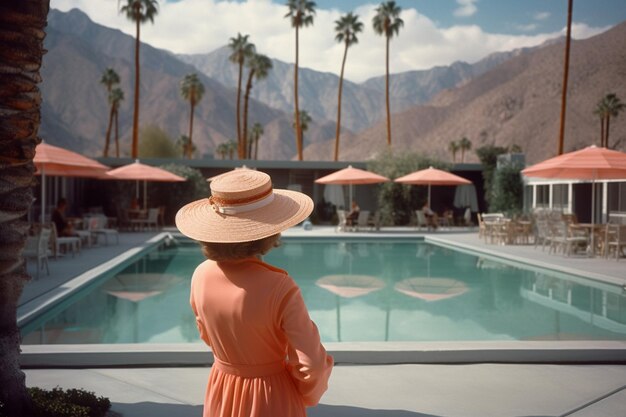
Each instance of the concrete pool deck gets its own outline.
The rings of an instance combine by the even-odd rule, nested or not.
[[[314,417],[346,416],[383,417],[432,417],[475,416],[479,417],[532,416],[624,417],[626,408],[626,365],[614,363],[600,364],[513,364],[491,363],[457,364],[431,364],[403,363],[379,365],[341,362],[333,371],[329,389],[318,407],[309,409],[308,415]],[[64,369],[58,363],[53,369],[37,366],[26,369],[27,385],[51,388],[56,386],[84,388],[110,398],[113,404],[113,410],[127,417],[140,416],[201,416],[205,385],[209,370],[208,366],[96,367],[82,367],[78,369]],[[574,268],[583,274],[607,282],[623,285],[626,273],[623,261],[581,258],[568,258],[543,252],[530,246],[500,246],[483,244],[474,232],[455,230],[426,234],[403,228],[384,229],[379,232],[349,233],[335,233],[333,227],[315,227],[311,232],[296,228],[286,231],[284,236],[331,237],[423,237],[439,244],[461,246],[491,256],[503,256],[518,262],[546,263],[553,269],[561,270]],[[120,235],[120,244],[85,250],[80,256],[51,261],[51,275],[28,283],[20,303],[21,313],[31,303],[54,293],[55,289],[84,272],[120,255],[157,234],[135,234]],[[36,347],[24,346],[25,351],[35,351]],[[619,362],[626,363],[625,356]]]

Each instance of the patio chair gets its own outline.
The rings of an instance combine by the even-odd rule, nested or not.
[[[38,234],[34,236],[29,236],[22,254],[25,259],[33,258],[37,260],[36,279],[39,279],[39,272],[43,264],[45,264],[47,275],[50,275],[48,262],[49,248],[49,242],[51,233],[51,229],[45,228],[41,228]]]
[[[159,225],[158,227],[159,208],[149,208],[146,218],[131,219],[130,222],[132,228],[134,229],[136,226],[142,232],[144,228],[151,229],[153,225],[155,230],[158,230]]]
[[[427,231],[430,227],[430,226],[423,211],[421,209],[419,210],[415,210],[417,221],[416,225],[416,229],[421,230],[422,227],[426,227]]]
[[[549,253],[553,251],[556,253],[559,248],[561,249],[564,255],[569,256],[578,249],[587,250],[589,239],[583,232],[575,229],[571,229],[565,221],[560,221],[555,224],[552,236],[549,237],[550,244]]]
[[[335,229],[336,232],[343,232],[347,231],[347,223],[346,212],[343,210],[337,210],[338,223]]]
[[[108,245],[109,236],[115,237],[116,241],[116,244],[119,244],[119,232],[115,229],[105,227],[107,219],[103,216],[96,216],[88,218],[88,229],[92,234],[96,236],[96,241],[98,241],[100,235],[104,237],[105,245]]]
[[[50,239],[50,245],[54,258],[57,259],[63,248],[66,252],[71,252],[73,258],[77,252],[80,253],[82,244],[81,243],[81,238],[77,236],[58,236],[55,222],[44,225],[51,230]]]
[[[614,224],[607,224],[606,228],[605,237],[604,257],[608,258],[612,251],[615,255],[615,259],[617,260],[621,257],[626,255],[624,251],[626,248],[626,225]]]
[[[378,231],[380,230],[381,216],[380,211],[375,211],[375,212],[371,220],[368,221],[368,226],[370,227],[370,231]]]
[[[361,229],[365,229],[368,227],[368,223],[370,211],[366,210],[360,210],[359,213],[356,224],[354,226],[354,230],[356,231],[360,231]]]

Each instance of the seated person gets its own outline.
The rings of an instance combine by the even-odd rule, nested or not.
[[[346,217],[346,221],[347,225],[352,226],[356,224],[359,215],[360,209],[361,208],[357,205],[356,201],[353,200],[351,204],[351,209],[349,213],[348,213]]]
[[[422,208],[422,212],[423,212],[425,216],[427,221],[428,227],[433,227],[431,228],[437,229],[438,225],[438,216],[436,212],[432,211],[429,205],[429,201],[427,200]]]
[[[76,236],[76,234],[73,229],[73,225],[66,218],[65,214],[68,204],[66,198],[60,198],[58,202],[56,207],[52,213],[51,220],[55,225],[57,230],[57,234],[59,237]]]

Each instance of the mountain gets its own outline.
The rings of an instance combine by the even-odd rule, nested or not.
[[[106,67],[113,67],[121,77],[125,98],[120,110],[121,149],[127,154],[132,130],[134,59],[134,38],[119,31],[96,24],[80,11],[75,9],[65,13],[52,9],[49,15],[45,47],[48,51],[44,58],[41,72],[43,80],[41,87],[43,97],[41,137],[51,143],[96,156],[101,155],[108,118],[108,107],[106,90],[98,81]],[[180,82],[185,75],[197,71],[194,67],[177,59],[172,53],[141,44],[141,89],[140,126],[156,124],[175,138],[188,131],[189,105],[179,94]],[[218,144],[236,138],[235,121],[236,91],[203,74],[198,74],[207,91],[196,109],[194,125],[194,143],[201,155],[212,153]],[[295,143],[293,129],[273,129],[274,125],[291,125],[292,116],[252,99],[250,106],[249,123],[259,122],[267,127],[259,151],[267,159],[289,159],[295,155]],[[313,123],[305,138],[309,143],[330,138],[328,131],[333,129],[331,125]],[[275,144],[271,149],[264,149],[268,143]]]
[[[474,149],[486,144],[505,146],[516,144],[522,147],[528,162],[534,163],[556,154],[559,127],[563,70],[563,44],[556,43],[514,57],[456,88],[444,90],[425,105],[419,105],[392,115],[392,144],[395,151],[420,151],[449,161],[452,157],[447,150],[449,143],[465,136],[472,141]],[[568,88],[565,137],[565,151],[572,150],[599,142],[600,122],[593,112],[599,100],[608,93],[615,93],[622,99],[626,98],[626,23],[622,23],[603,33],[591,38],[572,42]],[[354,136],[348,136],[343,140],[340,155],[344,160],[360,160],[372,158],[386,147],[386,123],[382,121]],[[611,144],[620,139],[620,149],[626,149],[626,115],[611,119]],[[305,159],[326,159],[333,142],[311,144],[305,151]],[[466,161],[477,161],[474,151],[467,153]]]
[[[511,58],[533,50],[535,48],[523,48],[508,52],[494,53],[474,64],[456,62],[449,66],[436,67],[428,70],[412,71],[390,75],[390,85],[391,107],[393,112],[399,112],[417,104],[425,103],[441,91],[458,86]],[[385,77],[381,76],[370,79],[360,84],[344,79],[342,101],[342,127],[354,132],[362,131],[385,118]],[[339,77],[335,74],[300,68],[299,79],[300,108],[308,111],[314,120],[335,122],[337,113],[337,98]],[[293,85],[293,65],[272,58],[273,68],[266,79],[255,83],[251,96],[269,106],[288,113],[293,111],[294,106]],[[207,54],[177,55],[181,60],[195,66],[206,75],[215,79],[226,86],[236,88],[238,77],[238,66],[229,61],[230,49],[225,46]],[[244,69],[243,89],[246,81],[247,73]]]

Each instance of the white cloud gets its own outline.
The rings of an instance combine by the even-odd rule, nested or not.
[[[181,0],[173,3],[160,2],[160,10],[153,23],[142,26],[142,41],[178,53],[207,53],[227,44],[229,39],[239,32],[248,34],[259,52],[286,62],[294,62],[295,33],[288,20],[283,18],[286,12],[285,6],[266,0],[249,0],[245,3],[210,0]],[[489,34],[476,25],[459,25],[446,28],[439,27],[434,21],[412,9],[403,9],[401,16],[405,23],[398,37],[392,40],[390,70],[395,73],[410,70],[427,69],[437,65],[448,65],[457,60],[474,62],[494,52],[541,44],[548,39],[563,35],[565,31],[532,35]],[[302,67],[339,74],[343,47],[334,41],[334,21],[340,17],[340,11],[318,9],[313,26],[300,30],[300,63]],[[345,78],[359,82],[385,73],[385,40],[373,32],[371,24],[376,4],[372,3],[355,9],[364,24],[364,30],[359,37],[359,43],[349,50]],[[77,6],[95,21],[106,26],[117,28],[134,37],[134,24],[118,13],[118,0],[52,0],[50,6],[65,11]],[[589,37],[607,29],[590,27],[584,24],[573,24],[573,36],[578,39]]]
[[[539,20],[544,20],[548,19],[551,15],[551,13],[549,12],[539,12],[534,14],[533,19],[536,20],[541,21]]]
[[[536,30],[538,26],[536,23],[529,23],[531,24],[521,25],[516,25],[516,28],[522,31],[529,32]]]
[[[454,10],[453,14],[457,17],[468,17],[474,15],[477,11],[477,6],[474,4],[479,0],[455,0],[459,6],[458,8]]]

